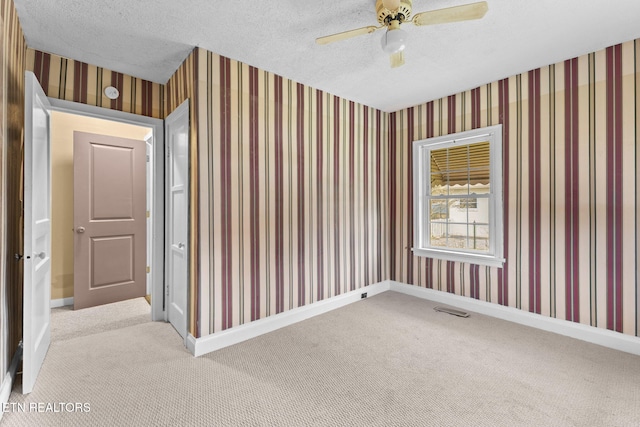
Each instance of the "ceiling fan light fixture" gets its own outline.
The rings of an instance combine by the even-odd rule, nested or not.
[[[412,15],[412,6],[413,0],[375,0],[376,14],[379,26],[372,25],[317,38],[316,43],[322,45],[362,35],[369,34],[381,29],[387,30],[381,39],[382,50],[389,55],[392,68],[398,67],[404,64],[404,51],[406,46],[407,34],[400,27],[402,23],[418,26],[424,26],[480,19],[485,15],[488,9],[487,1],[480,1],[463,5],[427,11]]]
[[[385,33],[382,38],[382,48],[384,52],[388,54],[392,54],[400,52],[404,50],[406,45],[406,32],[399,28],[389,28]]]

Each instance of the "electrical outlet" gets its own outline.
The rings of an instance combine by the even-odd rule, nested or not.
[[[365,292],[361,294],[361,299],[367,298],[367,293]]]

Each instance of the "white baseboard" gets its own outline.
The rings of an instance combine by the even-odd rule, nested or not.
[[[448,305],[458,308],[532,327],[566,336],[632,354],[640,355],[640,338],[617,332],[559,319],[548,317],[514,308],[486,302],[441,291],[391,281],[390,290]]]
[[[324,300],[283,312],[272,316],[216,333],[199,338],[195,338],[189,334],[187,338],[187,347],[192,354],[197,357],[244,341],[330,311],[361,300],[361,295],[366,292],[368,297],[390,290],[391,281],[384,281]]]
[[[69,297],[69,298],[56,299],[52,299],[50,302],[50,308],[57,308],[70,305],[73,305],[74,301],[73,297]]]
[[[189,333],[188,333],[186,342],[186,346],[188,351],[195,356],[199,356],[197,355],[196,354],[196,346],[197,340],[194,336]]]
[[[562,335],[640,356],[640,338],[604,329],[559,319],[547,317],[517,309],[444,292],[401,283],[389,280],[381,282],[325,300],[291,310],[246,324],[199,338],[188,335],[186,343],[189,351],[196,357],[224,348],[347,305],[359,301],[362,293],[367,292],[367,296],[373,296],[390,290],[481,314]]]
[[[17,369],[19,364],[22,359],[22,344],[21,342],[12,359],[11,363],[0,388],[0,406],[1,404],[4,408],[4,404],[8,403],[9,399],[17,373]],[[0,411],[0,421],[4,413],[4,411]]]

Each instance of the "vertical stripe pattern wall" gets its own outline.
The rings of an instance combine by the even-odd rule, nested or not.
[[[529,106],[528,110],[529,130],[528,136],[529,180],[528,198],[529,230],[531,245],[529,253],[529,311],[540,314],[541,286],[540,267],[541,247],[541,208],[540,204],[541,192],[540,186],[541,182],[541,134],[541,108],[540,69],[528,73],[529,81],[528,90]]]
[[[334,296],[386,279],[386,206],[387,180],[383,177],[387,155],[385,142],[386,114],[207,51],[201,58],[200,118],[208,123],[199,133],[201,162],[207,162],[199,177],[202,212],[199,225],[201,242],[199,304],[201,308],[197,336],[210,334]]]
[[[156,118],[163,118],[164,96],[164,85],[137,78],[100,67],[28,48],[27,50],[26,63],[27,70],[33,71],[48,97],[50,97]],[[104,95],[104,89],[109,86],[114,86],[119,90],[120,96],[113,101]]]
[[[509,253],[510,220],[508,207],[510,206],[510,185],[511,177],[509,169],[510,149],[510,118],[508,104],[509,106],[509,79],[504,79],[497,82],[498,90],[498,123],[503,126],[503,205],[505,208],[503,214],[503,252],[505,255],[505,261],[502,268],[498,268],[497,299],[492,301],[501,305],[509,305],[509,276],[510,266]],[[485,109],[487,120],[487,124],[494,124],[496,120],[492,114],[494,97],[492,97],[492,91],[487,89],[485,99],[487,100]],[[489,297],[487,300],[491,302]]]
[[[16,11],[12,0],[0,0],[0,92],[1,96],[0,119],[0,317],[2,321],[0,329],[0,384],[2,384],[12,358],[22,338],[22,263],[14,262],[13,253],[22,253],[23,242],[22,211],[22,165],[24,114],[24,81],[26,44]]]
[[[565,158],[564,171],[565,187],[564,191],[565,211],[565,255],[564,259],[565,269],[565,307],[567,320],[580,322],[580,306],[579,302],[580,290],[579,264],[580,260],[579,220],[580,216],[580,202],[579,183],[580,161],[579,154],[580,150],[579,105],[579,89],[578,72],[579,66],[577,58],[565,61],[564,85],[565,89],[564,101],[565,105],[564,121],[566,125],[564,135]]]
[[[378,111],[196,47],[165,86],[26,47],[11,0],[2,0],[4,88],[2,105],[7,114],[2,126],[3,165],[1,200],[8,206],[17,206],[21,188],[20,171],[7,165],[21,165],[24,68],[34,71],[48,96],[162,119],[185,100],[190,99],[191,154],[189,333],[200,337],[332,297],[387,278],[633,335],[640,335],[640,298],[638,268],[640,261],[640,152],[640,40],[632,41],[392,113]],[[494,268],[413,256],[412,141],[500,123],[503,127],[504,267]],[[12,318],[20,318],[20,290],[6,288],[9,279],[17,281],[22,271],[2,263],[0,271],[7,298],[0,306]],[[20,251],[21,213],[8,208],[2,215],[5,251]],[[0,342],[3,365],[21,332],[13,331]],[[113,101],[102,95],[105,86],[116,85],[122,96]]]
[[[390,245],[391,279],[441,290],[563,319],[639,336],[640,300],[638,288],[638,270],[640,234],[639,191],[640,85],[640,41],[636,40],[488,84],[481,87],[390,114],[389,162],[390,171],[390,225]],[[413,257],[408,250],[414,226],[407,212],[411,209],[410,174],[406,173],[411,164],[410,148],[413,140],[503,123],[504,228],[506,262],[503,268],[492,268]]]
[[[606,181],[608,186],[606,204],[607,208],[606,223],[608,232],[606,240],[607,254],[606,268],[607,272],[607,328],[621,332],[623,327],[622,322],[623,313],[622,296],[623,291],[622,286],[623,239],[622,234],[624,205],[623,200],[623,172],[622,159],[624,146],[623,123],[622,60],[622,46],[618,45],[606,49],[606,111],[607,115],[606,120]]]

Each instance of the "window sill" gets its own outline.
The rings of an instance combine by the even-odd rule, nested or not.
[[[448,250],[427,249],[421,248],[412,248],[414,255],[418,256],[451,261],[460,262],[478,265],[482,265],[501,268],[504,264],[505,260],[504,258],[486,254],[476,254],[465,252],[459,252]]]

